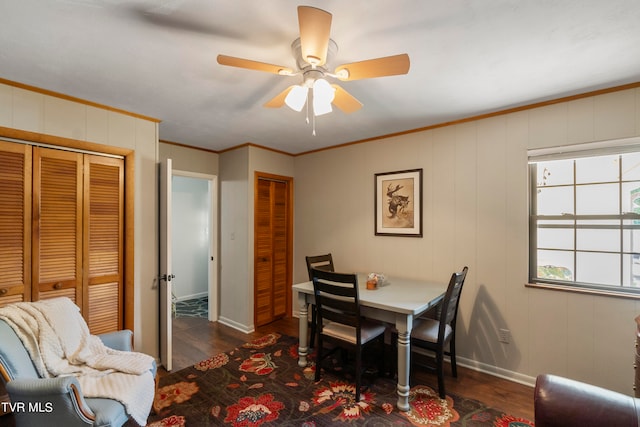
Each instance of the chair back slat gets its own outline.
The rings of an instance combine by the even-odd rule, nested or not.
[[[308,272],[309,280],[312,280],[312,269],[316,269],[333,272],[335,271],[331,252],[327,254],[312,256],[306,256],[306,261]]]

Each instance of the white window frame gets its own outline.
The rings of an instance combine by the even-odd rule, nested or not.
[[[620,256],[620,283],[616,285],[610,285],[590,283],[576,281],[577,271],[577,254],[582,251],[578,250],[575,243],[572,249],[566,249],[565,252],[573,252],[574,263],[572,280],[560,280],[538,277],[538,250],[545,250],[538,246],[538,228],[553,228],[559,225],[540,226],[539,221],[564,221],[562,228],[572,230],[575,239],[578,229],[618,228],[622,232],[630,227],[640,229],[640,225],[628,225],[631,220],[636,220],[640,223],[640,214],[632,212],[619,212],[615,215],[576,215],[575,212],[559,215],[537,215],[537,197],[540,183],[537,182],[537,163],[554,160],[571,160],[587,157],[618,155],[626,153],[640,153],[640,137],[629,138],[541,149],[529,150],[528,154],[529,162],[529,266],[529,286],[541,287],[591,293],[627,296],[636,298],[640,298],[640,286],[624,286],[622,262],[627,255],[640,255],[640,253],[625,252],[622,244],[619,251],[593,251],[597,253],[612,253]],[[585,220],[602,220],[617,221],[618,225],[600,226],[594,225],[585,226],[578,223]],[[576,183],[574,174],[574,182],[568,186],[573,187],[574,201],[576,190],[581,185]],[[620,186],[624,183],[620,173],[617,181],[612,181]],[[619,196],[622,201],[622,191]]]

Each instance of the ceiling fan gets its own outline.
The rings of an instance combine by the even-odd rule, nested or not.
[[[337,84],[330,84],[325,77],[335,78],[342,81],[347,81],[404,74],[408,74],[410,63],[407,53],[346,64],[338,66],[332,74],[326,65],[337,51],[337,45],[330,37],[332,14],[318,8],[307,6],[298,6],[298,16],[300,36],[292,42],[292,53],[296,60],[297,70],[283,66],[224,55],[218,55],[217,60],[219,64],[289,76],[303,76],[303,84],[290,86],[265,104],[265,107],[278,108],[286,105],[300,112],[306,103],[308,110],[311,104],[313,108],[313,115],[318,116],[332,111],[331,103],[347,114],[359,110],[363,104]]]

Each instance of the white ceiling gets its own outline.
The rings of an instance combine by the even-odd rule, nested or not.
[[[640,0],[312,0],[301,3],[284,0],[7,0],[0,2],[0,77],[159,119],[161,139],[219,151],[248,142],[296,154],[325,147],[418,128],[546,100],[640,81]],[[298,113],[287,108],[267,109],[261,106],[291,84],[300,84],[302,79],[218,65],[215,58],[219,53],[296,68],[289,45],[299,34],[297,11],[297,4],[316,6],[333,14],[331,37],[340,48],[329,66],[403,53],[410,55],[411,67],[407,75],[337,83],[365,104],[361,110],[348,115],[335,108],[333,113],[316,118],[316,137],[305,120],[305,111]]]

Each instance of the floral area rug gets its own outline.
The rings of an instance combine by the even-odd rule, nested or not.
[[[411,410],[405,413],[398,410],[395,404],[397,400],[395,380],[385,377],[367,379],[362,383],[371,385],[363,390],[361,402],[354,401],[355,384],[343,373],[323,372],[321,382],[314,382],[315,366],[311,354],[309,366],[303,369],[297,365],[297,338],[270,334],[226,353],[217,354],[192,366],[163,377],[160,381],[154,404],[155,412],[148,419],[149,427],[174,426],[298,426],[302,427],[346,425],[363,426],[400,426],[453,427],[457,426],[532,427],[533,423],[489,408],[480,402],[452,395],[440,400],[436,391],[427,386],[414,386],[410,393]]]

